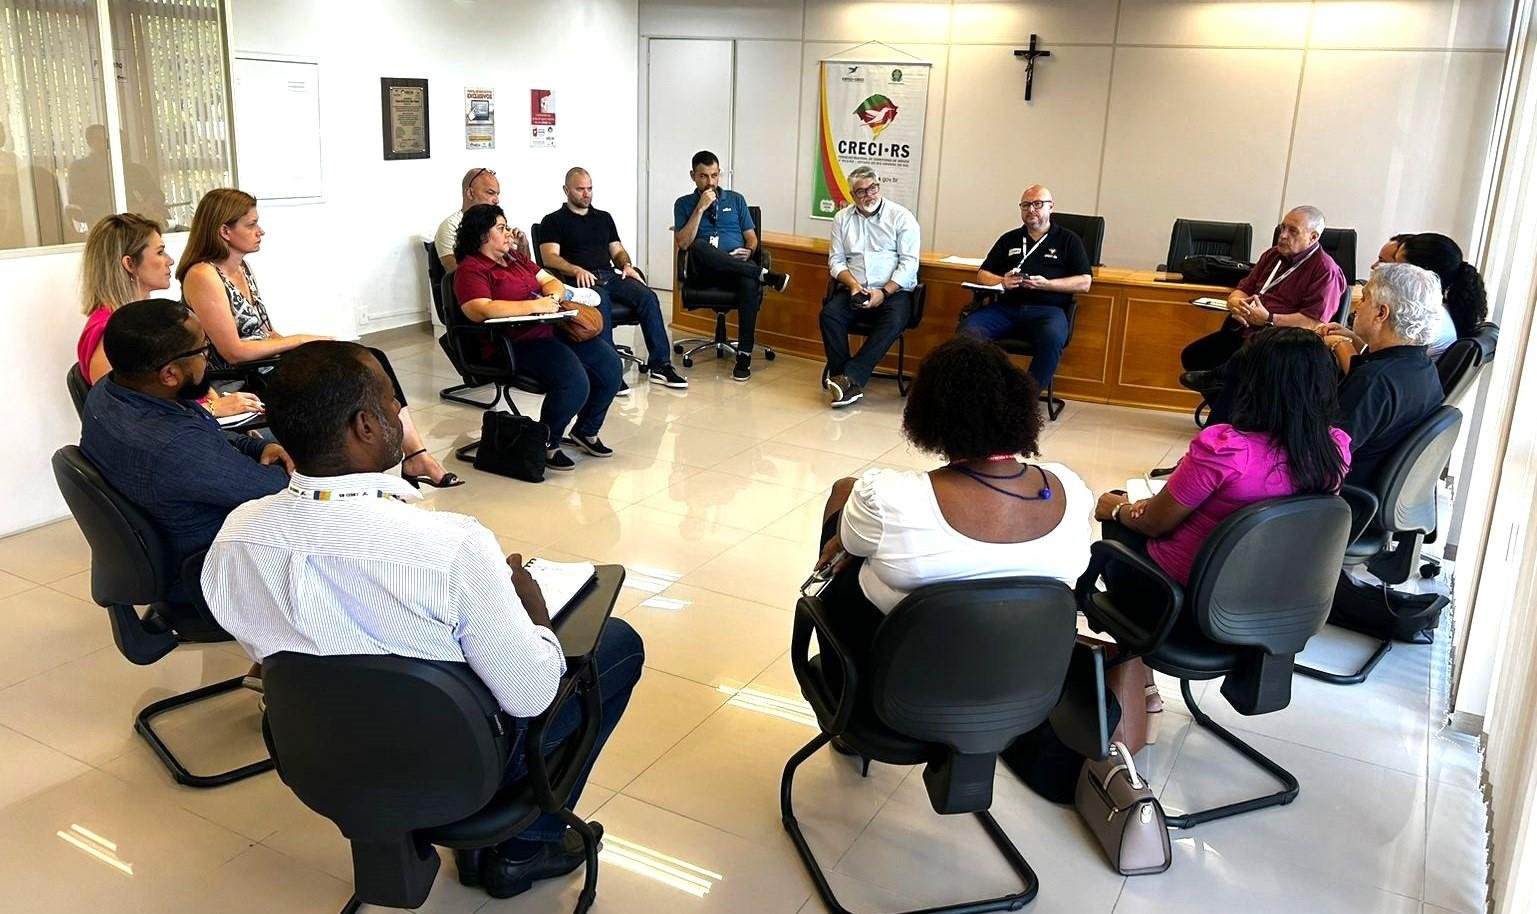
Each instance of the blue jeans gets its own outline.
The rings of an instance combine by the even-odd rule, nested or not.
[[[1043,391],[1050,385],[1067,342],[1069,328],[1066,312],[1060,306],[1019,304],[998,302],[973,312],[960,324],[958,332],[993,340],[1008,336],[1016,336],[1029,340],[1034,350],[1029,371]]]
[[[600,701],[600,722],[592,756],[586,760],[573,788],[568,805],[575,807],[596,760],[625,710],[632,692],[643,672],[644,646],[641,637],[629,624],[619,619],[610,619],[600,638],[592,660],[597,666]],[[579,697],[573,696],[550,721],[545,733],[544,751],[547,756],[578,730],[583,716]],[[567,826],[557,814],[544,814],[517,836],[521,840],[544,843],[561,840]],[[527,775],[524,741],[526,737],[526,721],[520,721],[510,763],[503,783],[512,783]]]
[[[911,315],[912,297],[910,292],[901,290],[886,298],[879,307],[872,309],[855,309],[850,302],[850,292],[840,287],[822,307],[819,319],[829,377],[845,375],[854,383],[862,387],[867,385],[878,364],[906,327]],[[851,324],[859,316],[869,316],[873,322],[869,334],[857,354],[850,358],[848,337]]]
[[[561,337],[512,342],[518,368],[533,376],[546,389],[539,419],[549,428],[551,448],[558,447],[567,426],[576,418],[572,433],[588,437],[597,435],[622,380],[622,364],[612,345],[600,336],[580,343],[573,343]]]
[[[603,337],[613,346],[614,321],[612,315],[612,303],[616,302],[630,308],[638,319],[648,358],[643,370],[649,371],[670,365],[671,345],[659,300],[653,291],[642,282],[606,271],[597,274],[597,283],[595,287],[600,299],[599,309],[604,317]]]

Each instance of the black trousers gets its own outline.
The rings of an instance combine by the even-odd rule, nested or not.
[[[1182,368],[1187,371],[1208,370],[1217,369],[1236,353],[1242,345],[1244,339],[1241,325],[1230,318],[1215,332],[1202,337],[1187,345],[1181,353]]]
[[[688,249],[692,273],[704,284],[722,286],[734,290],[737,303],[739,328],[738,347],[742,356],[750,357],[755,340],[755,329],[762,298],[762,269],[755,261],[738,259],[701,239],[697,239]]]
[[[865,595],[857,578],[864,559],[856,557],[831,579],[820,593],[823,604],[827,608],[830,623],[839,639],[849,651],[858,667],[862,667],[871,650],[876,632],[885,616]],[[837,512],[824,521],[821,541],[824,545],[838,533],[842,512]],[[833,669],[837,664],[828,663],[829,676],[834,675]],[[837,670],[835,674],[841,677],[841,670]]]

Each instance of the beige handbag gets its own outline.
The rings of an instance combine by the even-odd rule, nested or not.
[[[1113,868],[1123,876],[1162,873],[1171,866],[1171,846],[1163,810],[1147,782],[1139,777],[1130,753],[1124,744],[1114,743],[1106,760],[1087,760],[1080,773],[1075,793],[1075,807],[1101,844]]]

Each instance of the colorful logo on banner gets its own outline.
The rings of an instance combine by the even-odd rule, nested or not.
[[[864,100],[854,112],[871,131],[873,137],[877,137],[897,118],[899,107],[884,95],[876,94]]]
[[[881,176],[882,195],[916,212],[930,66],[922,63],[905,63],[899,68],[887,63],[823,61],[820,66],[818,147],[811,216],[828,219],[853,200],[845,175],[856,166],[869,165]]]

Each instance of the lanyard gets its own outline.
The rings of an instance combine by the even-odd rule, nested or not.
[[[302,489],[290,483],[288,492],[297,497],[310,500],[327,501],[359,497],[369,497],[394,500],[404,502],[404,498],[380,489],[372,490],[343,491],[315,489]]]
[[[1269,276],[1256,295],[1263,295],[1272,287],[1283,281],[1319,250],[1316,246],[1313,251],[1295,262],[1277,279],[1276,273],[1280,268],[1282,261],[1278,258],[1271,271]]]
[[[1022,272],[1026,262],[1033,254],[1047,239],[1050,233],[1049,231],[1045,234],[1033,244],[1024,247],[1024,251],[1020,261],[1014,270]],[[1022,237],[1022,241],[1028,241],[1028,230]]]

